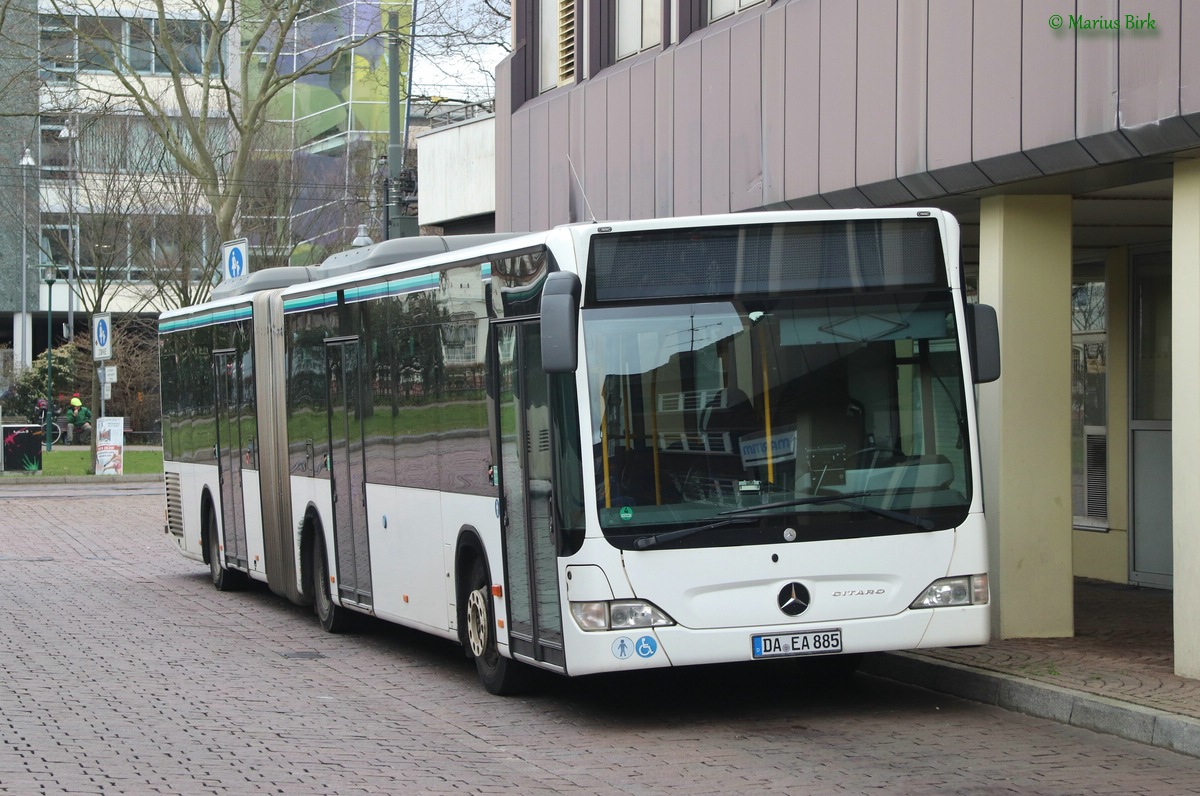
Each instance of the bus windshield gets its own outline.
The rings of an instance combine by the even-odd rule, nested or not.
[[[647,534],[673,534],[683,546],[754,544],[796,539],[808,540],[919,532],[954,527],[966,517],[971,493],[965,388],[951,291],[936,289],[901,292],[881,291],[595,309],[583,313],[598,514],[603,532],[618,547],[644,547]]]

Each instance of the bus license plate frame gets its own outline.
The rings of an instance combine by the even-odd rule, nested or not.
[[[841,627],[805,630],[783,633],[759,634],[751,636],[752,657],[756,659],[765,659],[842,653],[844,649],[842,631]]]

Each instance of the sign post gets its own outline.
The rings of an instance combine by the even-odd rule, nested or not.
[[[97,362],[106,361],[112,357],[112,330],[111,313],[97,313],[92,315],[92,335],[93,359]],[[99,417],[105,417],[105,400],[109,395],[102,392]],[[105,382],[102,374],[100,379],[101,385]]]

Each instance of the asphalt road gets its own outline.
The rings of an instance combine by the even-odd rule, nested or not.
[[[163,499],[153,487],[116,494],[102,485],[63,485],[35,494],[0,483],[0,682],[0,793],[360,794],[369,793],[578,793],[1171,794],[1200,793],[1200,760],[1135,743],[858,674],[839,689],[813,682],[802,666],[784,662],[577,679],[547,678],[535,694],[517,698],[490,697],[476,682],[473,666],[454,644],[376,622],[349,637],[324,634],[310,613],[262,589],[220,594],[211,588],[206,567],[180,558],[163,534]]]

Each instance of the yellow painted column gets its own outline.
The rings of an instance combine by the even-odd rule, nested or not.
[[[1000,326],[1002,374],[998,381],[978,388],[985,504],[989,522],[993,631],[999,638],[1073,636],[1073,604],[1070,403],[1070,314],[1072,251],[1071,197],[1065,196],[996,196],[980,200],[980,300],[996,307]]]
[[[1200,492],[1196,488],[1196,469],[1195,452],[1200,449],[1200,410],[1197,399],[1200,394],[1200,227],[1200,161],[1190,160],[1175,163],[1173,195],[1171,292],[1172,296],[1172,441],[1173,503],[1172,508],[1175,672],[1183,676],[1200,679],[1200,624],[1197,620],[1200,604]]]

